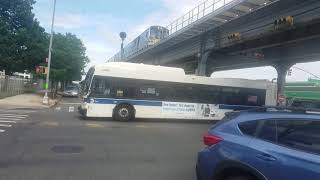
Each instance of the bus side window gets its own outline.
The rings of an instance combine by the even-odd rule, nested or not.
[[[143,99],[159,99],[160,94],[161,96],[159,89],[151,86],[152,85],[148,86],[140,87],[138,91],[138,97],[139,97]]]
[[[208,86],[198,86],[194,87],[193,94],[194,97],[196,102],[202,103],[215,104],[218,102],[221,97],[221,94],[219,93],[217,88]]]
[[[135,81],[133,81],[125,79],[113,79],[111,87],[112,87],[112,91],[111,93],[114,97],[119,98],[133,98],[135,97],[136,85]]]

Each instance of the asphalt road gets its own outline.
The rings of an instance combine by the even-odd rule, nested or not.
[[[51,109],[0,109],[0,131],[0,151],[0,179],[11,180],[84,180],[92,179],[111,180],[123,180],[127,179],[136,180],[196,180],[194,170],[197,151],[202,148],[201,136],[212,125],[208,123],[165,122],[144,120],[144,121],[126,123],[107,120],[81,120],[77,112],[77,104],[79,100],[75,98],[64,98],[57,106]]]

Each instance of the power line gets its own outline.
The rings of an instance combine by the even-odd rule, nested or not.
[[[293,66],[293,67],[291,68],[300,70],[315,77],[318,79],[320,79],[320,77],[308,71],[298,67]]]

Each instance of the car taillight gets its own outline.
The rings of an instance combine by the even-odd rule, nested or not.
[[[203,136],[203,141],[205,145],[210,146],[214,145],[222,141],[223,141],[223,139],[219,137],[214,135],[207,134]]]

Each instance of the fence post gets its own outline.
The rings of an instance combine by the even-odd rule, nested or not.
[[[206,6],[206,2],[205,0],[203,7],[203,18],[205,15]]]
[[[176,31],[175,32],[179,31],[178,30],[178,20],[180,19],[177,19],[176,22]]]
[[[197,17],[197,21],[199,18],[200,8],[200,4],[198,7]]]

